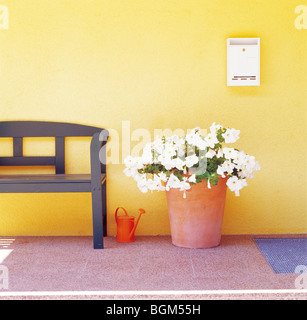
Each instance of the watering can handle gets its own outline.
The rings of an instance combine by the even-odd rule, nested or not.
[[[128,214],[126,210],[122,207],[118,207],[116,210],[115,215],[116,225],[118,220],[117,218],[117,214],[119,209],[122,209],[125,213],[126,216],[128,216]]]

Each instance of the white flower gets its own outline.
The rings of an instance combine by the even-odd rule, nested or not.
[[[219,158],[223,157],[223,151],[220,149],[219,149],[216,155],[217,158]]]
[[[173,136],[169,138],[169,141],[173,143],[174,144],[175,144],[179,143],[180,139],[178,135],[173,135]]]
[[[156,173],[154,176],[154,181],[156,185],[156,190],[161,191],[165,191],[165,187],[162,185],[162,181],[161,176],[160,174],[157,175]]]
[[[155,181],[152,179],[148,179],[146,183],[146,187],[150,190],[152,191],[157,190],[157,185],[156,181]]]
[[[238,172],[238,176],[243,179],[252,178],[254,177],[254,173],[249,171],[247,171],[244,167]]]
[[[134,159],[135,165],[133,166],[137,169],[141,169],[143,168],[143,164],[142,157],[135,157]]]
[[[176,158],[172,160],[172,165],[173,167],[178,169],[179,170],[184,170],[183,166],[185,165],[185,162],[183,161],[179,158]]]
[[[207,145],[206,141],[204,141],[201,135],[201,132],[200,127],[196,127],[188,134],[187,134],[185,138],[188,143],[188,144],[193,145],[197,147],[201,150],[205,150],[206,149],[208,145]]]
[[[196,183],[196,178],[195,174],[192,174],[188,179],[188,181],[192,183]]]
[[[234,176],[232,177],[230,177],[227,181],[227,183],[226,183],[230,190],[233,191],[237,190],[240,186],[238,177]]]
[[[135,168],[128,167],[124,169],[124,173],[129,177],[133,177],[138,174],[137,169]]]
[[[170,186],[175,187],[179,186],[180,181],[172,172],[169,178],[168,182]]]
[[[260,169],[260,167],[259,162],[255,161],[255,165],[253,169],[255,170],[253,171],[259,171]]]
[[[241,166],[245,164],[246,160],[246,153],[245,155],[244,151],[238,152],[238,150],[235,154],[235,156],[233,158],[233,162],[238,165]]]
[[[162,138],[157,137],[155,141],[153,143],[153,149],[157,151],[155,152],[158,152],[158,154],[162,154],[164,150],[164,143],[162,139]]]
[[[183,146],[179,146],[177,150],[178,156],[179,157],[183,157],[185,154],[184,147]]]
[[[242,165],[241,165],[238,167],[242,170],[239,172],[239,176],[243,178],[252,178],[254,177],[254,173],[252,172],[260,170],[260,168],[259,164],[255,159],[253,156],[245,155],[243,162],[242,160]]]
[[[206,158],[213,158],[216,154],[216,152],[214,150],[210,149],[209,150],[206,154],[206,156],[205,154]]]
[[[194,154],[190,156],[188,156],[186,157],[185,162],[187,167],[189,167],[189,168],[198,163],[198,157]]]
[[[160,172],[159,174],[158,172],[158,176],[161,181],[166,182],[168,178],[167,177],[165,173],[164,172]]]
[[[210,126],[210,132],[215,135],[218,129],[219,129],[223,127],[220,125],[216,125],[215,122]]]
[[[169,157],[164,154],[163,154],[158,157],[158,161],[164,166],[166,170],[171,170],[173,167],[172,161],[170,157]]]
[[[143,159],[140,157],[133,157],[129,155],[129,156],[124,159],[124,163],[128,169],[129,168],[142,169],[143,167]]]
[[[235,192],[235,195],[238,196],[240,195],[239,192],[244,186],[247,186],[246,180],[244,179],[238,179],[238,177],[234,176],[228,179],[227,183],[226,183],[230,190]]]
[[[142,178],[142,180],[138,180],[138,186],[140,190],[144,193],[145,193],[149,190],[153,191],[157,190],[158,191],[165,191],[165,187],[162,185],[161,180],[159,176],[155,174],[151,180],[151,178],[144,181]]]
[[[186,135],[186,140],[188,143],[188,144],[192,145],[197,146],[199,142],[201,139],[200,134],[198,133],[191,133]]]
[[[188,135],[187,133],[185,140],[186,138],[187,143],[190,144],[194,145],[195,144],[194,141],[195,143],[195,138],[194,134],[190,133]]]
[[[224,154],[226,159],[231,160],[229,159],[234,159],[236,157],[237,153],[236,149],[235,151],[234,148],[223,148],[223,152]]]
[[[206,150],[206,149],[208,146],[207,142],[205,141],[201,138],[200,137],[199,141],[198,141],[196,146],[201,150]]]
[[[232,129],[227,129],[225,133],[222,134],[222,136],[225,140],[225,143],[232,143],[236,142],[239,138],[240,130]]]
[[[222,178],[226,178],[225,177],[224,173],[225,171],[223,166],[218,166],[217,170],[217,174],[221,175]]]
[[[142,193],[146,193],[148,190],[147,185],[146,187],[147,181],[146,174],[142,174],[142,175],[139,174],[134,177],[135,181],[137,181],[137,185],[139,189],[140,189]]]
[[[172,157],[176,155],[176,149],[173,145],[167,144],[165,147],[164,154],[168,157]]]
[[[255,158],[256,157],[252,156],[247,155],[245,158],[245,162],[244,165],[250,170],[251,170],[255,167],[256,163]]]
[[[130,155],[128,156],[124,159],[124,164],[127,166],[125,167],[131,168],[135,166],[135,159]]]
[[[153,162],[153,155],[151,147],[151,144],[146,144],[143,150],[142,159],[143,163],[150,164],[154,163]]]
[[[205,142],[207,143],[208,147],[213,148],[214,148],[215,144],[219,143],[218,138],[217,140],[216,134],[210,133],[205,137]]]
[[[165,163],[164,166],[166,170],[172,170],[173,168],[172,162],[167,162],[169,163]]]
[[[138,173],[134,175],[134,180],[138,183],[143,184],[141,183],[145,184],[147,180],[146,173],[142,174],[140,174]]]
[[[228,174],[232,173],[235,166],[232,162],[228,161],[225,161],[223,164],[218,166],[217,173],[223,177],[223,178],[225,177],[224,173],[227,172]]]
[[[180,188],[180,180],[172,173],[169,178],[166,186],[166,190],[169,190],[169,188]]]
[[[192,129],[191,132],[193,134],[200,134],[200,129],[201,131],[200,127],[196,127]]]
[[[138,185],[138,187],[142,193],[147,193],[148,191],[148,187],[147,189],[146,185]]]
[[[186,182],[189,180],[185,177],[184,176],[183,181],[180,181],[179,185],[180,191],[184,191],[190,189],[191,187],[189,183],[190,182]]]
[[[208,178],[207,183],[208,189],[211,189],[211,187],[209,179]]]
[[[228,174],[232,173],[235,166],[232,162],[228,161],[225,161],[223,164],[224,169],[225,167],[225,172],[230,173]]]

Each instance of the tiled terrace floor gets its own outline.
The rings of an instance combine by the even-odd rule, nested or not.
[[[151,298],[147,291],[155,292],[162,291],[159,297],[154,295],[154,299],[172,296],[165,296],[165,292],[185,291],[181,294],[173,297],[180,298],[226,298],[233,297],[240,298],[243,289],[248,298],[273,298],[265,293],[275,292],[275,297],[306,299],[306,291],[295,289],[295,280],[298,274],[275,274],[253,241],[253,236],[223,236],[220,247],[208,249],[189,249],[172,246],[170,236],[137,236],[135,243],[118,243],[115,237],[105,237],[105,250],[92,250],[92,237],[0,237],[0,265],[7,267],[9,274],[9,284],[7,289],[0,289],[0,299],[17,298],[26,298],[31,296],[30,291],[37,299],[40,292],[70,292],[73,298],[91,298],[95,297],[106,298],[133,298],[133,294],[124,296],[129,292],[146,292],[143,297]],[[224,290],[234,290],[231,295],[226,296]],[[54,298],[65,298],[54,293]],[[69,298],[69,293],[64,297]]]

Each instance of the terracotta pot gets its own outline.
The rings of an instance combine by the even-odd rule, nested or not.
[[[191,186],[191,189],[186,191],[186,198],[183,198],[183,192],[176,189],[170,189],[166,193],[171,229],[172,242],[175,246],[191,248],[208,248],[218,246],[220,241],[227,187],[227,178],[220,178],[217,186],[213,186],[209,189],[206,181]]]

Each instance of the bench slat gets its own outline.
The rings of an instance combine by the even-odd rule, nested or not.
[[[54,157],[43,157],[45,156],[37,157],[29,156],[27,157],[0,157],[0,166],[55,166],[56,158]]]
[[[0,166],[55,166],[55,157],[43,157],[45,156],[37,157],[30,156],[26,157],[0,157]]]
[[[91,137],[94,133],[99,132],[102,130],[101,128],[89,126],[70,123],[51,122],[39,121],[0,121],[0,137],[66,137],[76,137],[80,136],[87,137],[85,136]]]

